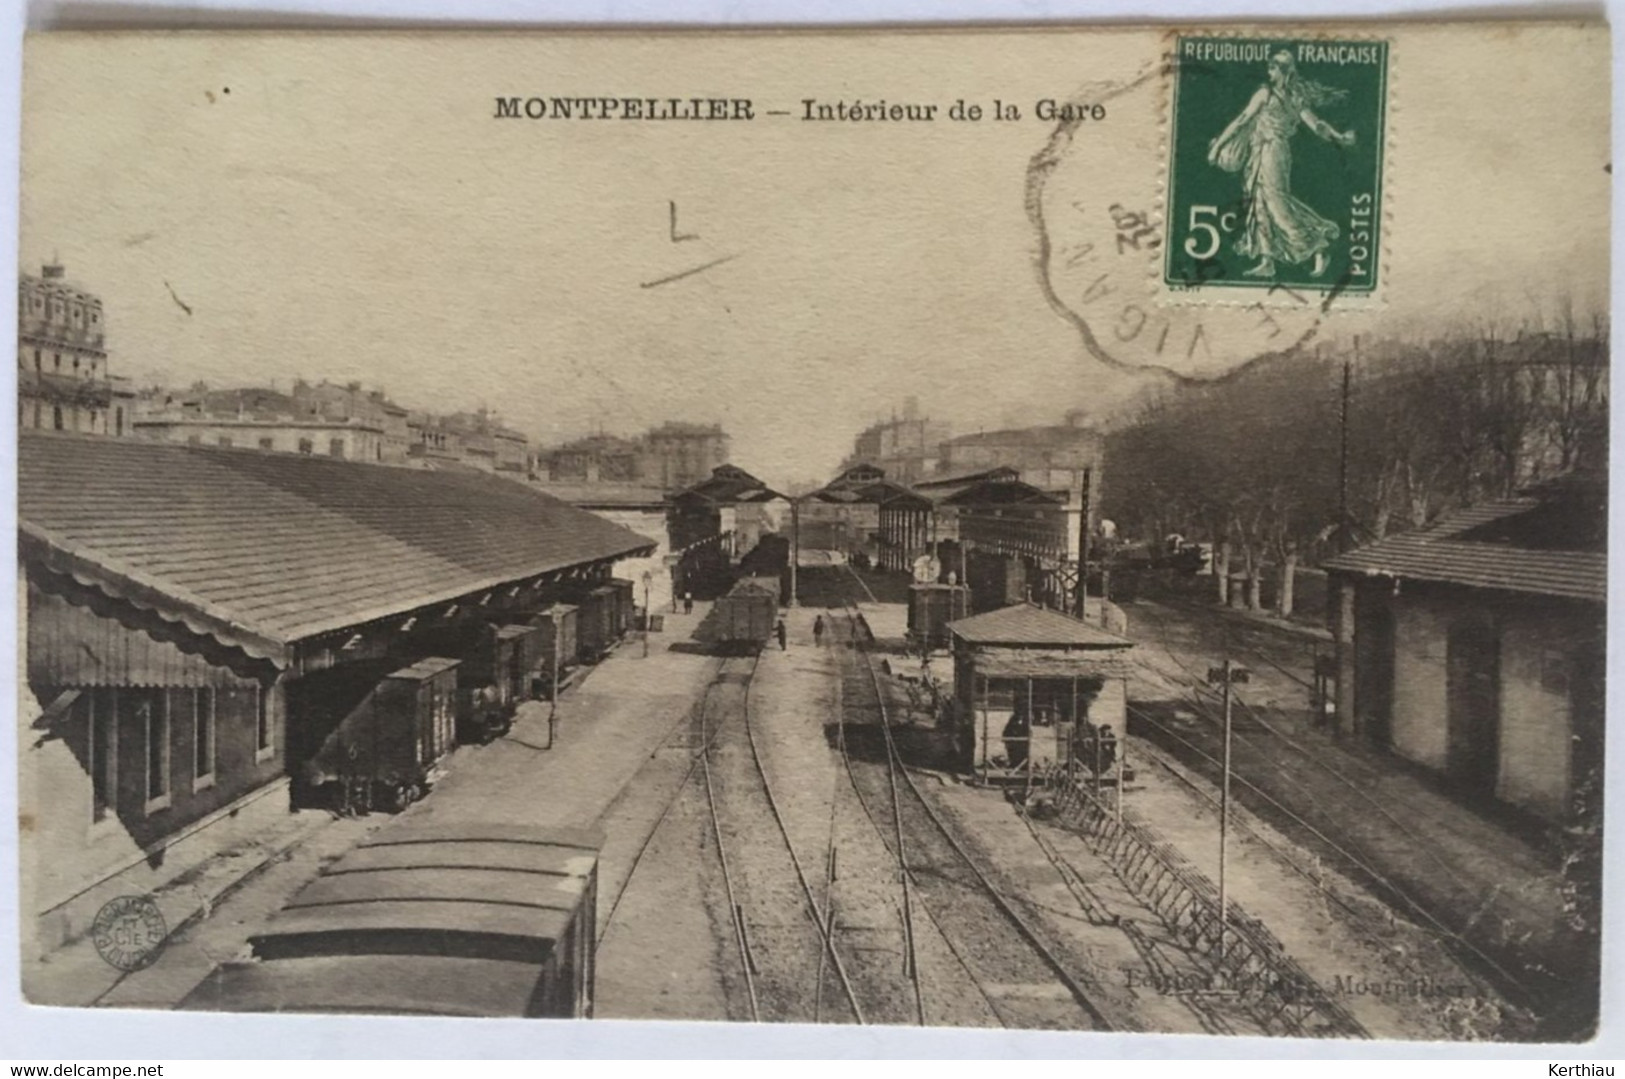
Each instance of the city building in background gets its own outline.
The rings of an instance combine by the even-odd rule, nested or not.
[[[18,428],[60,430],[121,436],[130,434],[134,395],[126,383],[109,375],[103,304],[99,297],[67,281],[62,264],[45,264],[39,276],[20,274],[18,298]]]
[[[681,490],[703,482],[710,478],[714,469],[728,462],[730,438],[720,426],[671,421],[648,431],[642,438],[643,448],[642,480],[656,484],[669,491]]]
[[[846,465],[868,464],[882,469],[891,481],[907,485],[929,478],[938,471],[941,444],[952,436],[951,425],[920,416],[916,397],[905,399],[901,416],[894,412],[890,419],[873,424],[856,437],[852,454]]]
[[[555,483],[608,484],[638,483],[643,481],[642,446],[637,440],[599,433],[567,442],[541,453],[541,469],[550,481]]]

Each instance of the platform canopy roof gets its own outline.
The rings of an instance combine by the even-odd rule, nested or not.
[[[868,504],[904,507],[925,510],[930,508],[930,502],[914,490],[900,483],[885,478],[884,470],[868,464],[859,464],[846,469],[827,485],[805,497],[821,502],[835,504]]]
[[[991,507],[1011,505],[1041,505],[1060,506],[1063,500],[1053,494],[1022,481],[1010,474],[1014,470],[992,470],[993,474],[968,477],[956,482],[943,482],[929,486],[922,484],[917,487],[918,492],[935,504],[962,508]]]
[[[1606,488],[1574,481],[1546,483],[1527,492],[1531,496],[1491,503],[1460,511],[1427,528],[1396,534],[1332,558],[1322,564],[1330,572],[1356,576],[1432,582],[1474,588],[1603,603],[1607,596]]]
[[[787,500],[785,496],[771,489],[762,481],[738,466],[725,464],[713,469],[710,477],[671,496],[674,502],[701,502],[720,506]]]
[[[314,456],[41,432],[20,434],[18,473],[19,527],[23,556],[86,586],[274,663],[286,664],[294,642],[504,585],[654,550],[650,539],[515,481],[486,473],[438,472]]]

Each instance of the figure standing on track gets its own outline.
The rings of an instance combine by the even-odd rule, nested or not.
[[[1116,763],[1118,747],[1117,738],[1110,725],[1103,724],[1099,726],[1095,742],[1095,771],[1097,776],[1105,776],[1112,771]]]
[[[787,637],[785,622],[781,619],[777,621],[774,632],[778,642],[781,652],[786,651]]]
[[[822,647],[823,638],[825,627],[824,621],[822,615],[818,615],[815,619],[813,630],[816,646]]]

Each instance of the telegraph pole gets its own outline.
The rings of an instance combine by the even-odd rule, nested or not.
[[[799,514],[800,496],[790,498],[791,524],[790,573],[790,587],[789,606],[794,609],[799,606],[797,593],[798,589],[797,579],[799,558]]]
[[[1221,667],[1208,669],[1208,683],[1221,685],[1223,706],[1223,733],[1219,870],[1218,884],[1220,928],[1219,951],[1221,959],[1226,955],[1228,912],[1227,873],[1228,836],[1230,813],[1230,785],[1232,750],[1232,685],[1246,683],[1249,679],[1249,670],[1234,665],[1227,657]]]
[[[1348,502],[1349,470],[1349,414],[1351,390],[1352,357],[1346,357],[1343,363],[1340,405],[1340,438],[1338,534],[1338,553],[1348,550],[1351,529]],[[1355,336],[1353,348],[1354,357],[1358,355],[1358,337]]]
[[[1092,469],[1084,468],[1080,494],[1078,552],[1078,573],[1075,598],[1076,614],[1079,620],[1084,620],[1086,616],[1087,583],[1091,505]]]

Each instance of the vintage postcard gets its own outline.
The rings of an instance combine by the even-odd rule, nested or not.
[[[1584,1042],[1598,1028],[1604,731],[1611,95],[1608,27],[1595,23],[1365,23],[925,31],[35,34],[25,48],[17,343],[22,992],[34,1004],[110,1008],[904,1025],[1395,1040]]]

